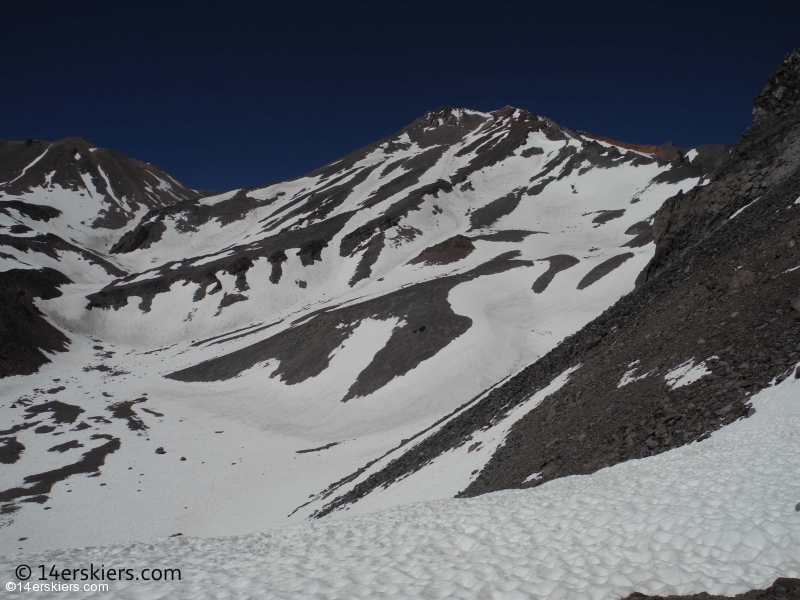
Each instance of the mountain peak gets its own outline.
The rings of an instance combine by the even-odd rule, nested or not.
[[[72,136],[51,142],[43,140],[0,141],[0,196],[9,201],[20,201],[32,203],[53,202],[61,206],[60,210],[71,207],[63,216],[71,215],[73,228],[120,229],[137,216],[141,208],[151,208],[199,198],[201,194],[184,186],[159,168],[96,145],[85,137]],[[75,209],[76,203],[85,208],[86,215]]]
[[[412,123],[411,127],[418,126],[422,126],[426,128],[442,126],[457,126],[466,121],[479,120],[484,120],[488,118],[489,114],[464,108],[443,106],[436,109],[428,111]]]
[[[770,115],[779,115],[797,108],[800,104],[800,48],[786,55],[780,65],[770,76],[767,83],[757,97],[754,104],[753,115],[758,120]]]

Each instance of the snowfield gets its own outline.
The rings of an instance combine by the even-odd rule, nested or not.
[[[217,538],[175,538],[161,541],[7,556],[0,560],[1,584],[16,581],[12,575],[17,564],[56,565],[60,568],[81,568],[101,564],[108,568],[180,568],[181,582],[109,582],[111,592],[83,593],[81,597],[140,599],[181,598],[402,598],[585,599],[622,598],[635,591],[664,594],[710,593],[731,595],[770,585],[776,577],[800,577],[800,404],[800,381],[792,377],[752,397],[755,414],[714,433],[709,439],[645,459],[620,464],[587,476],[566,477],[529,490],[499,492],[468,500],[446,500],[416,504],[353,518],[338,518],[269,530],[257,535]],[[39,593],[38,598],[63,597],[62,593]]]
[[[39,143],[8,142],[14,180],[0,185],[0,256],[6,304],[34,321],[43,342],[16,316],[15,340],[33,340],[27,365],[0,355],[0,576],[9,584],[17,564],[63,568],[181,569],[181,581],[109,581],[112,598],[621,598],[632,592],[733,594],[799,574],[800,479],[800,383],[792,377],[757,394],[755,415],[675,451],[552,482],[548,465],[521,452],[514,486],[548,481],[535,488],[455,500],[514,445],[513,434],[594,367],[573,353],[515,392],[494,416],[470,412],[498,388],[597,319],[629,292],[655,253],[653,217],[668,199],[701,185],[728,154],[727,147],[629,146],[570,130],[527,111],[509,107],[489,113],[444,108],[428,113],[401,131],[295,180],[203,198],[156,168],[69,138],[39,156]],[[663,390],[699,393],[716,378],[714,356],[686,354],[665,374],[642,355],[626,357],[612,381],[628,395],[658,378]],[[581,424],[569,420],[558,451],[570,447]],[[583,396],[594,407],[609,399],[595,390]],[[392,470],[415,450],[425,459]],[[746,223],[766,199],[728,225]],[[460,430],[462,416],[477,428]]]
[[[596,140],[526,111],[510,108],[488,113],[444,109],[427,114],[400,133],[295,180],[174,204],[192,191],[166,195],[169,176],[146,165],[109,157],[76,139],[57,146],[29,169],[37,155],[20,154],[16,187],[1,186],[0,224],[8,230],[1,265],[12,270],[52,267],[70,279],[53,296],[33,301],[50,324],[70,340],[67,352],[52,354],[36,373],[0,380],[0,421],[11,455],[0,471],[0,548],[34,551],[160,539],[181,531],[186,536],[240,535],[300,522],[325,505],[324,490],[360,471],[336,492],[342,494],[423,438],[440,421],[547,353],[634,288],[634,281],[653,255],[651,217],[667,198],[701,183],[709,162],[696,152],[685,155],[672,146],[645,152]],[[468,486],[504,439],[513,419],[481,436],[478,450],[457,449],[418,474],[368,496],[350,514],[451,497]],[[95,220],[116,205],[128,224],[115,230],[98,227]],[[80,149],[82,158],[49,164],[62,149]],[[51,249],[48,235],[71,241]],[[101,462],[85,455],[105,451]],[[54,217],[38,218],[48,206]]]

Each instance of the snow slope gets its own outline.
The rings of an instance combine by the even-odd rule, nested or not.
[[[82,568],[92,563],[111,568],[180,568],[181,582],[109,582],[113,598],[419,598],[622,598],[635,591],[663,594],[707,592],[730,595],[770,584],[777,576],[800,577],[800,513],[794,508],[800,498],[800,480],[786,475],[800,472],[800,380],[790,378],[754,396],[755,415],[714,433],[710,439],[650,458],[627,462],[590,475],[563,478],[529,490],[499,492],[472,499],[421,503],[349,519],[331,519],[271,530],[257,535],[209,539],[180,538],[148,543],[5,556],[0,562],[3,584],[16,580],[9,575],[18,564]],[[84,595],[110,597],[106,592]]]
[[[334,483],[387,457],[487,390],[540,357],[633,289],[635,279],[653,255],[649,219],[668,197],[701,183],[725,149],[705,148],[690,153],[673,147],[632,147],[566,129],[527,111],[508,108],[488,114],[449,108],[430,112],[402,131],[299,179],[197,200],[158,204],[123,228],[114,244],[75,227],[74,242],[112,266],[95,274],[65,253],[15,253],[13,260],[58,269],[74,283],[59,285],[60,293],[34,303],[69,341],[69,352],[51,354],[37,373],[0,380],[0,421],[9,458],[0,471],[0,544],[9,548],[22,536],[26,551],[160,538],[179,532],[202,536],[246,533],[305,519],[320,506],[306,503]],[[469,483],[469,472],[461,477],[414,489],[403,501],[445,498]],[[19,199],[32,205],[46,189],[20,190]],[[397,504],[390,494],[369,501],[370,510]],[[129,526],[119,521],[120,510],[137,518]],[[489,450],[469,455],[484,462]]]

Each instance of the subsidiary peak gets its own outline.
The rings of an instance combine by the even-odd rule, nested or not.
[[[141,207],[152,208],[200,198],[202,194],[185,186],[156,166],[137,160],[115,151],[99,147],[84,137],[67,137],[53,142],[31,139],[24,141],[0,141],[0,194],[4,199],[52,205],[56,207],[69,205],[72,201],[67,198],[71,195],[77,195],[87,207],[87,214],[81,216],[81,223],[72,223],[73,227],[81,225],[97,229],[121,229],[142,212]]]
[[[770,116],[777,116],[796,111],[800,105],[800,47],[784,57],[780,65],[770,76],[767,83],[756,98],[753,110],[755,122]]]

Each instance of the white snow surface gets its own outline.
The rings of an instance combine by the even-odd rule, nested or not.
[[[624,373],[617,386],[619,389],[630,383],[646,378],[649,374],[649,372],[642,374],[637,374],[639,360],[637,360],[627,366],[630,368]]]
[[[666,595],[705,592],[730,595],[770,585],[776,577],[800,577],[800,513],[795,510],[800,494],[800,381],[790,378],[753,396],[754,415],[716,432],[708,439],[649,458],[627,462],[589,475],[563,478],[532,489],[494,493],[473,499],[426,502],[348,519],[331,519],[269,530],[259,534],[217,538],[176,538],[152,542],[4,556],[0,561],[0,585],[17,581],[12,572],[18,564],[80,568],[101,564],[108,568],[180,568],[181,582],[109,581],[110,592],[82,593],[81,597],[140,599],[183,598],[247,598],[306,599],[377,598],[618,599],[635,591]],[[63,597],[62,593],[38,593],[37,598]]]
[[[733,219],[756,202],[756,201],[760,199],[760,197],[758,197],[753,200],[733,213],[729,218],[729,221]]]
[[[536,131],[514,155],[470,174],[468,182],[424,197],[421,205],[384,232],[386,242],[366,279],[349,285],[365,250],[341,257],[341,240],[419,188],[451,177],[476,157],[475,151],[457,154],[486,134],[501,140],[511,129],[489,115],[462,110],[457,118],[486,118],[486,123],[450,148],[409,187],[366,209],[366,204],[381,187],[406,174],[403,165],[385,174],[386,166],[426,153],[404,132],[390,153],[385,144],[336,172],[308,176],[247,191],[253,209],[230,221],[214,218],[186,229],[179,214],[164,217],[165,232],[150,246],[123,255],[106,253],[124,232],[91,228],[104,204],[90,180],[77,193],[49,183],[18,196],[27,203],[56,206],[63,214],[46,222],[29,219],[12,209],[0,219],[1,226],[24,224],[34,230],[20,236],[53,233],[108,260],[127,274],[117,279],[76,252],[58,251],[56,257],[6,248],[0,269],[55,267],[75,283],[61,287],[62,296],[35,304],[71,341],[68,353],[53,354],[37,374],[0,380],[0,422],[6,428],[30,424],[26,408],[56,399],[84,410],[75,423],[56,423],[48,412],[35,418],[56,429],[47,434],[24,428],[13,434],[25,448],[18,461],[0,468],[0,491],[28,485],[25,478],[74,463],[111,436],[122,444],[96,473],[75,475],[54,484],[45,505],[20,501],[18,511],[0,515],[0,548],[36,551],[162,539],[177,532],[196,537],[245,534],[302,521],[325,504],[319,492],[371,463],[360,475],[336,491],[343,494],[410,447],[397,447],[541,357],[634,288],[634,280],[653,255],[653,243],[630,249],[628,229],[649,219],[667,198],[698,183],[696,178],[674,183],[653,182],[669,165],[620,163],[610,168],[582,164],[568,172],[565,162],[547,175],[555,178],[537,195],[523,194],[516,208],[486,228],[471,230],[473,212],[530,183],[560,151],[586,141],[570,133],[555,141]],[[455,284],[446,298],[453,312],[472,321],[469,328],[434,355],[367,396],[340,400],[402,323],[402,317],[364,318],[329,356],[329,364],[317,375],[291,385],[277,377],[278,359],[266,360],[225,381],[187,383],[164,378],[167,374],[246,348],[312,319],[316,310],[361,303],[423,282],[470,271],[509,251],[531,264]],[[375,167],[326,218],[348,217],[313,264],[303,265],[297,248],[287,247],[279,283],[270,282],[271,266],[266,256],[256,257],[246,274],[248,290],[237,289],[237,276],[217,270],[218,283],[172,280],[150,302],[136,295],[116,308],[87,310],[87,297],[111,283],[152,282],[164,273],[173,274],[183,265],[204,266],[245,251],[285,229],[298,230],[317,219],[311,209],[303,213],[303,196],[349,180]],[[542,398],[536,395],[493,428],[476,433],[473,442],[437,458],[424,469],[386,489],[373,492],[344,514],[375,511],[405,503],[448,498],[463,490],[505,437],[505,428]],[[423,250],[458,235],[472,236],[475,250],[460,261],[442,265],[408,264]],[[563,253],[576,258],[579,264],[557,274],[543,293],[533,293],[532,283],[549,268],[545,258]],[[582,291],[576,285],[598,264],[628,251],[635,256]],[[132,408],[147,429],[133,430],[109,412],[114,403],[147,397]],[[515,242],[485,240],[476,236],[523,230],[531,233]],[[236,199],[240,189],[199,201],[199,206],[214,207]],[[600,224],[592,222],[601,211],[623,211],[619,217]],[[84,445],[61,453],[49,449],[73,439]],[[230,294],[240,295],[239,301],[222,307],[220,300]],[[522,157],[522,149],[540,147],[543,154]],[[206,295],[194,300],[201,285]],[[171,183],[158,177],[162,189]]]
[[[49,151],[49,147],[48,147],[35,159],[25,167],[23,169],[17,177],[1,184],[0,185],[6,186],[17,181],[23,177],[29,169],[39,162],[47,153]]]
[[[706,367],[705,360],[695,365],[693,359],[689,359],[666,373],[664,377],[671,389],[678,388],[689,385],[699,380],[703,377],[711,373],[711,370]]]

